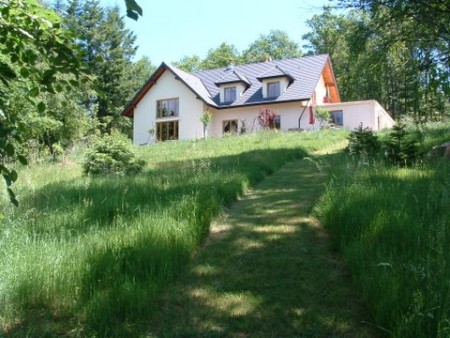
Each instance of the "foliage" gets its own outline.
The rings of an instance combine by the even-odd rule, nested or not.
[[[321,128],[326,127],[330,118],[330,113],[327,109],[320,107],[316,107],[314,110],[314,112],[315,116],[319,119]]]
[[[125,175],[136,174],[142,171],[145,165],[145,161],[137,158],[130,140],[125,136],[117,132],[113,132],[111,135],[107,134],[97,137],[90,149],[86,154],[85,161],[83,165],[83,170],[85,174],[95,175],[114,174]]]
[[[231,45],[223,42],[220,46],[215,49],[210,49],[206,57],[202,62],[201,67],[203,69],[212,69],[226,67],[232,64],[239,64],[243,62],[241,62],[239,53],[234,45]]]
[[[348,139],[349,143],[347,149],[350,155],[356,157],[360,161],[364,163],[377,158],[380,148],[380,144],[377,135],[371,129],[367,127],[363,128],[362,122],[359,127],[355,129],[349,134]]]
[[[268,35],[260,35],[258,39],[253,42],[242,54],[237,50],[235,46],[224,42],[214,49],[210,49],[206,57],[202,59],[196,55],[190,57],[186,56],[174,63],[175,66],[188,72],[196,72],[207,69],[212,69],[226,67],[232,64],[237,65],[247,63],[263,62],[271,59],[278,60],[300,57],[301,53],[298,44],[290,40],[286,32],[278,30],[272,30]]]
[[[268,108],[264,108],[260,110],[260,113],[258,117],[258,121],[260,125],[263,129],[274,129],[275,127],[275,121],[276,115],[274,111],[272,109]]]
[[[192,73],[202,70],[202,61],[199,56],[195,55],[194,55],[190,57],[189,56],[185,56],[178,61],[177,62],[173,62],[174,66],[175,66],[187,72]]]
[[[281,60],[291,58],[297,58],[301,56],[301,52],[297,43],[289,39],[289,38],[286,32],[279,30],[272,30],[268,35],[260,35],[258,39],[251,44],[248,49],[243,52],[243,59],[245,63],[263,62],[267,60]]]
[[[387,139],[384,143],[385,155],[389,163],[401,166],[408,166],[416,162],[419,157],[419,145],[423,138],[421,133],[417,130],[414,132],[408,130],[405,124],[399,121],[392,129],[389,133]]]
[[[83,53],[83,58],[87,65],[89,73],[95,77],[94,88],[97,94],[94,98],[88,98],[83,103],[89,111],[105,123],[105,131],[109,131],[115,128],[128,133],[131,128],[128,120],[123,118],[120,113],[132,95],[141,87],[153,68],[148,59],[141,59],[134,66],[132,60],[136,51],[135,43],[136,37],[132,32],[125,28],[125,24],[118,7],[102,9],[99,1],[75,0],[69,0],[67,4],[58,8],[63,18],[65,28],[74,32],[78,44]]]
[[[179,274],[205,237],[212,219],[217,216],[223,206],[228,206],[250,186],[255,184],[293,158],[304,156],[306,150],[315,150],[344,140],[343,131],[324,132],[319,139],[317,133],[257,133],[217,140],[167,142],[137,149],[148,162],[148,170],[138,175],[128,176],[107,175],[93,179],[82,175],[75,157],[70,159],[65,167],[45,164],[29,167],[21,173],[27,180],[18,184],[18,191],[23,201],[17,210],[0,200],[6,213],[0,228],[0,237],[4,239],[0,251],[0,324],[19,336],[71,336],[75,332],[85,336],[146,336],[133,331],[141,319],[146,328],[158,306],[162,292]]]
[[[391,337],[447,337],[450,329],[449,323],[450,313],[448,288],[450,276],[450,252],[448,248],[450,241],[450,215],[448,211],[450,187],[450,167],[448,161],[429,167],[414,167],[408,168],[376,166],[372,167],[351,167],[345,158],[331,162],[334,177],[328,186],[327,192],[320,202],[317,211],[320,219],[335,236],[337,244],[352,272],[353,277],[373,315],[375,326],[380,328]],[[433,145],[441,143],[443,139],[450,139],[450,129],[447,123],[436,127],[428,126],[425,131],[429,151]]]
[[[207,128],[211,121],[213,116],[211,112],[209,111],[204,111],[201,117],[200,118],[200,122],[202,123],[203,127],[203,133],[205,139],[206,137],[206,132]]]
[[[303,36],[308,42],[307,48],[312,54],[321,53],[328,53],[331,57],[342,100],[346,101],[370,99],[376,99],[397,119],[403,116],[412,116],[416,122],[433,121],[442,119],[450,114],[450,106],[447,99],[450,92],[449,67],[444,58],[436,60],[435,56],[442,54],[437,49],[429,50],[433,44],[427,46],[423,41],[422,22],[416,22],[411,18],[399,18],[391,20],[391,14],[384,6],[380,6],[375,16],[371,11],[351,10],[343,14],[334,14],[330,7],[325,7],[323,13],[314,16],[307,22],[312,31]],[[438,17],[448,22],[443,11]],[[406,7],[412,2],[406,1]],[[423,19],[423,12],[419,15]]]
[[[11,186],[18,178],[17,172],[8,168],[6,164],[6,160],[16,158],[24,165],[27,161],[17,150],[18,145],[23,143],[18,112],[12,109],[10,104],[12,100],[11,95],[10,87],[14,85],[20,87],[24,94],[21,100],[28,100],[35,110],[42,114],[48,109],[47,104],[39,94],[44,93],[56,93],[64,90],[71,91],[72,87],[78,84],[77,77],[81,69],[78,55],[73,47],[69,33],[61,29],[60,21],[53,11],[45,9],[35,0],[18,1],[12,0],[7,5],[0,3],[0,46],[2,53],[0,60],[0,118],[0,171],[5,180],[11,201],[17,205],[17,201]],[[75,74],[74,78],[58,78],[60,73],[65,74]]]

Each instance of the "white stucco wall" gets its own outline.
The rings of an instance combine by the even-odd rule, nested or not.
[[[209,130],[209,135],[215,137],[221,137],[223,134],[223,122],[229,120],[238,120],[238,128],[240,129],[244,120],[246,125],[246,132],[252,132],[261,129],[258,119],[261,109],[270,108],[276,115],[280,115],[280,120],[281,130],[297,129],[299,125],[299,119],[303,110],[305,109],[301,122],[301,129],[311,129],[314,127],[308,124],[309,116],[309,108],[304,106],[305,102],[292,102],[290,103],[238,108],[217,110],[215,109],[209,109],[213,114],[213,116]],[[317,122],[314,128],[318,128]]]
[[[331,104],[319,105],[331,112],[332,111],[343,110],[343,127],[347,129],[352,130],[358,127],[362,123],[364,127],[368,127],[374,130],[378,130],[392,127],[395,123],[392,119],[376,100],[367,100],[363,101],[346,102]]]
[[[316,99],[316,105],[320,105],[323,104],[323,100],[326,95],[326,88],[324,79],[322,75],[321,75],[317,85],[315,89]]]
[[[157,120],[157,100],[179,98],[179,139],[193,139],[203,137],[203,126],[199,120],[204,110],[204,106],[202,101],[196,98],[195,94],[184,84],[180,81],[175,79],[174,75],[170,70],[166,70],[157,81],[157,82],[146,94],[137,105],[134,111],[133,138],[135,144],[147,144],[149,140],[148,130],[155,127]],[[168,121],[178,119],[171,117],[159,118],[158,121]]]

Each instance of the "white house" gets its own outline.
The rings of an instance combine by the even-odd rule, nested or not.
[[[260,118],[261,112],[268,112],[273,118],[273,127],[283,130],[306,130],[319,128],[319,123],[314,115],[314,106],[321,106],[330,111],[331,119],[335,125],[353,130],[361,124],[374,130],[390,127],[395,123],[387,112],[374,100],[350,102],[341,102],[329,55],[319,55],[299,58],[258,63],[202,71],[191,74],[164,63],[160,65],[123,111],[123,115],[133,118],[133,139],[135,144],[147,144],[150,139],[149,130],[154,131],[154,137],[159,141],[182,139],[193,139],[203,137],[203,126],[199,119],[206,110],[212,114],[212,119],[207,131],[209,136],[218,137],[228,133],[250,132],[261,128]]]

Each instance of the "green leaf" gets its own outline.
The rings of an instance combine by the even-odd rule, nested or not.
[[[10,200],[17,208],[19,204],[14,193],[11,188],[7,188],[8,194],[10,198]]]
[[[127,16],[137,21],[140,15],[141,17],[143,14],[142,8],[137,4],[135,0],[125,0],[127,9]]]
[[[37,108],[39,113],[43,113],[46,109],[46,105],[45,103],[41,101],[37,106]]]
[[[30,73],[29,72],[27,68],[23,67],[20,70],[20,75],[25,78],[28,78]]]
[[[17,158],[19,162],[23,165],[27,165],[28,164],[28,160],[22,155],[18,155]]]
[[[13,156],[15,152],[15,150],[14,146],[10,143],[8,143],[7,145],[6,143],[5,150],[7,155],[9,156]]]
[[[14,170],[12,170],[10,174],[10,177],[13,182],[16,182],[18,178],[18,175],[16,171]]]
[[[39,95],[40,91],[38,87],[34,87],[30,89],[29,94],[32,97],[37,97]]]

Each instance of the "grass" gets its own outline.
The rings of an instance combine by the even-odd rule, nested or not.
[[[145,173],[134,177],[107,177],[95,179],[81,176],[81,169],[77,158],[62,165],[55,166],[46,164],[32,166],[21,171],[19,184],[16,188],[22,205],[17,209],[12,208],[4,196],[2,203],[3,213],[0,228],[0,321],[6,336],[124,336],[135,335],[137,323],[150,319],[155,313],[157,301],[162,290],[179,276],[208,233],[211,220],[252,186],[277,170],[285,163],[343,139],[343,133],[260,133],[246,136],[204,141],[167,143],[138,149],[149,164]]]
[[[355,284],[360,286],[364,299],[369,306],[377,326],[389,337],[450,337],[450,246],[450,174],[448,161],[419,164],[411,168],[386,167],[377,163],[370,166],[356,166],[343,155],[340,162],[334,161],[335,174],[317,208],[317,212],[320,219],[334,235],[337,244],[351,269]],[[450,127],[444,124],[425,129],[425,141],[422,146],[424,150],[450,139]]]
[[[373,328],[360,322],[367,319],[366,313],[351,285],[350,277],[343,263],[331,246],[329,236],[310,214],[315,203],[324,191],[327,174],[315,160],[305,159],[291,162],[269,178],[265,180],[213,223],[210,236],[196,259],[189,265],[189,269],[178,282],[166,290],[159,306],[160,310],[151,321],[149,337],[374,337]]]

